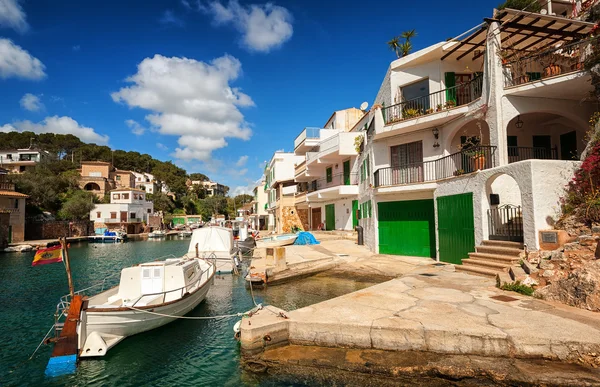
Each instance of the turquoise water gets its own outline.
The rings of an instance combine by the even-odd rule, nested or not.
[[[178,320],[158,329],[128,338],[109,351],[102,359],[81,361],[76,374],[52,379],[46,378],[44,372],[52,347],[43,345],[32,360],[28,359],[53,323],[53,314],[59,298],[68,292],[65,270],[61,263],[31,267],[32,254],[0,254],[0,292],[3,302],[0,315],[0,386],[45,385],[151,386],[198,385],[227,386],[250,385],[269,385],[274,382],[259,376],[242,373],[239,366],[239,345],[233,338],[233,326],[238,318],[214,320]],[[75,288],[81,289],[99,281],[125,267],[163,257],[167,255],[182,256],[186,251],[190,240],[164,240],[132,242],[122,244],[89,244],[72,245],[70,255]],[[305,306],[369,286],[374,283],[318,276],[292,283],[255,291],[256,302],[271,304],[290,310]],[[252,298],[241,277],[228,275],[217,278],[204,303],[189,314],[193,316],[213,316],[247,311],[253,307]]]

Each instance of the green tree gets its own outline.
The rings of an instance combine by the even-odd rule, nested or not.
[[[90,212],[95,208],[97,200],[96,196],[92,193],[80,190],[76,190],[64,203],[58,214],[59,218],[71,220],[81,220],[88,219]]]
[[[500,10],[508,8],[518,10],[522,10],[532,12],[540,12],[542,8],[541,4],[536,0],[507,0],[496,8]]]
[[[396,54],[398,58],[408,56],[411,52],[413,47],[412,46],[411,39],[417,36],[417,32],[413,28],[413,30],[404,31],[400,36],[393,37],[387,44]]]
[[[147,195],[147,198],[153,202],[155,212],[156,211],[161,211],[164,213],[170,213],[176,208],[175,204],[171,198],[167,195],[161,192],[156,193]]]
[[[209,177],[201,173],[192,173],[189,175],[189,179],[195,181],[208,181],[210,180]]]
[[[388,44],[388,45],[391,50],[394,51],[398,58],[400,58],[400,49],[399,51],[400,45],[399,39],[398,37],[394,37],[386,43]]]

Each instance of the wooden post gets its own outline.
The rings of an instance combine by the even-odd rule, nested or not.
[[[196,258],[199,258],[199,252],[198,243],[196,243],[195,248]]]
[[[68,282],[69,290],[71,297],[72,300],[74,296],[74,288],[71,273],[69,257],[68,253],[68,249],[66,241],[66,238],[62,237],[60,241],[62,247],[64,259]]]

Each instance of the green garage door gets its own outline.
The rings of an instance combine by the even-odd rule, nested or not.
[[[468,253],[475,251],[474,229],[473,208],[473,193],[447,196],[437,198],[438,216],[438,231],[440,260],[446,262],[457,264],[461,264],[463,258],[468,258]]]
[[[325,221],[326,229],[327,231],[335,230],[335,209],[334,204],[330,204],[325,206],[326,218],[326,223]]]
[[[435,257],[435,238],[434,205],[433,200],[416,200],[410,201],[388,202],[378,203],[379,231],[379,252],[382,254],[388,254],[427,257]]]

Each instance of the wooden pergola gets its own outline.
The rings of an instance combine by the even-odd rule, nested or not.
[[[497,10],[494,19],[486,19],[483,25],[460,39],[448,41],[457,43],[447,48],[441,60],[453,59],[460,60],[473,52],[473,61],[484,54],[488,27],[493,22],[498,22],[501,30],[502,49],[509,48],[518,51],[528,51],[532,53],[541,52],[560,42],[569,43],[578,41],[587,38],[595,23],[586,22],[557,16],[553,16],[511,9]]]

